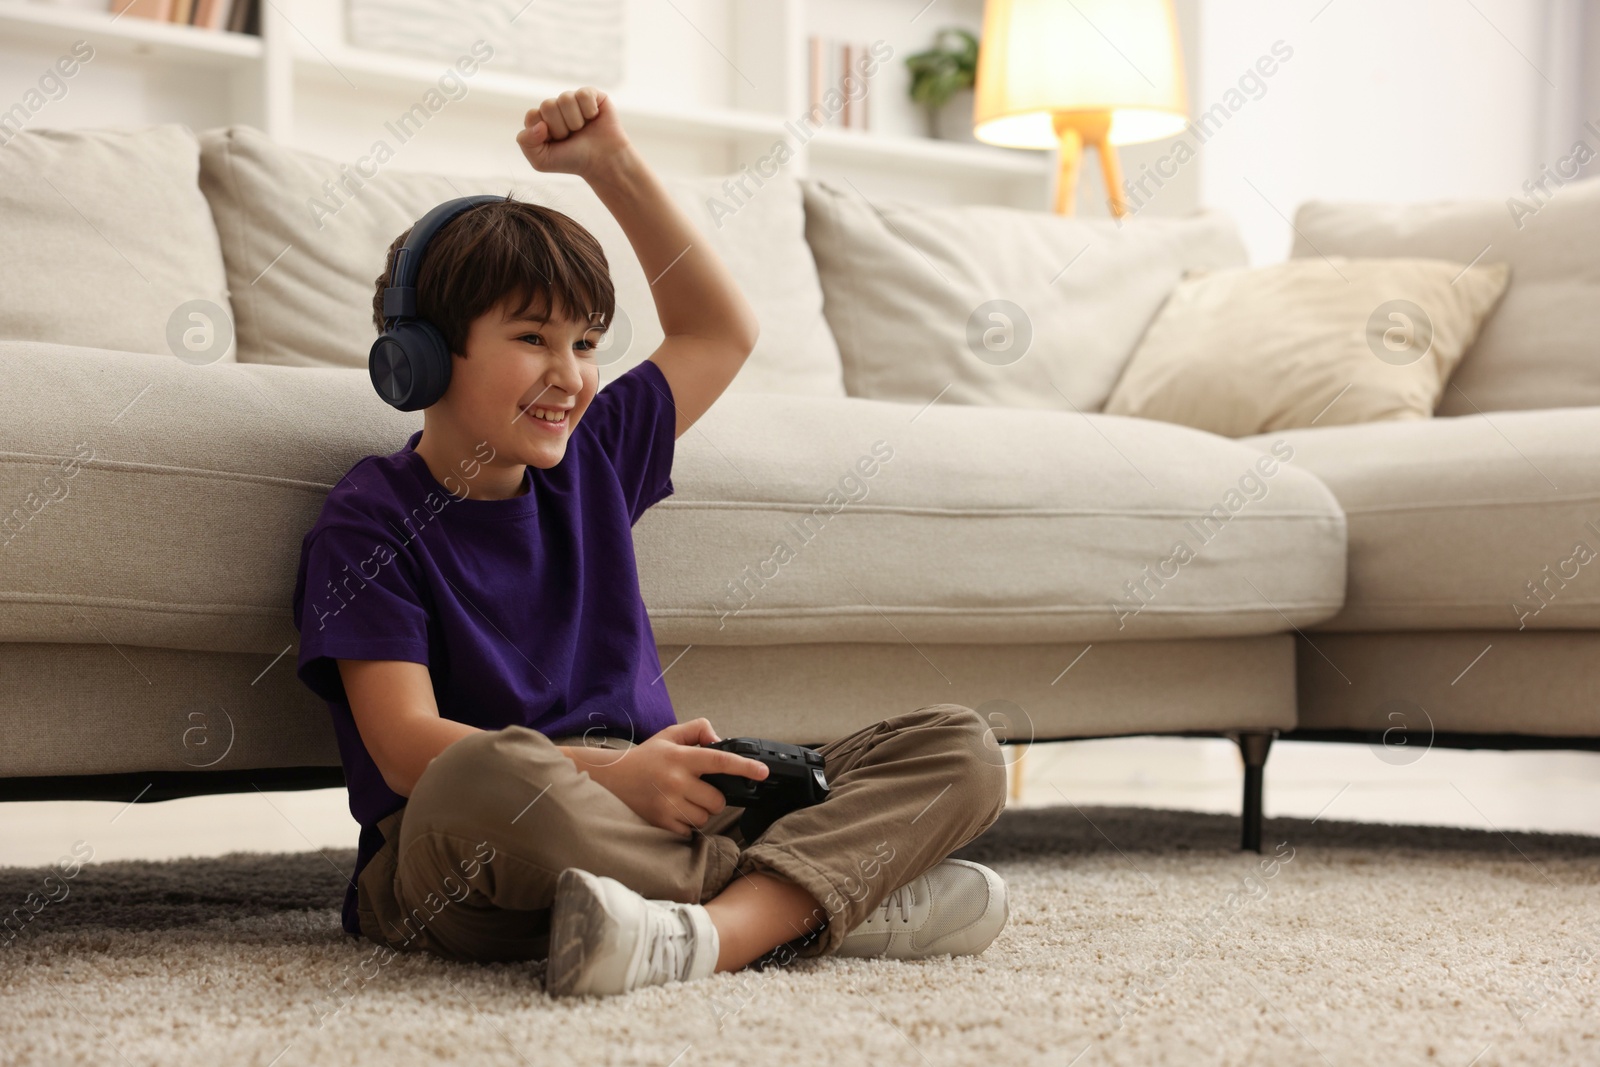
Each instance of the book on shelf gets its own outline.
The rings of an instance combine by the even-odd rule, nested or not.
[[[829,126],[866,131],[871,128],[871,111],[870,107],[872,74],[879,66],[873,62],[870,47],[859,43],[845,42],[814,34],[808,38],[808,118],[813,126]]]
[[[189,25],[204,29],[255,34],[259,34],[259,0],[109,0],[109,10],[114,14]]]

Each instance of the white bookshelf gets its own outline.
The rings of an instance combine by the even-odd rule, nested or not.
[[[790,172],[851,181],[867,192],[950,203],[1006,203],[1042,209],[1047,203],[1052,162],[1046,155],[910,136],[902,57],[930,41],[935,28],[952,20],[972,24],[981,14],[981,0],[948,0],[953,16],[913,21],[926,0],[863,0],[859,7],[828,0],[630,0],[628,74],[611,91],[636,141],[661,169],[676,173],[728,174],[766,154],[781,137],[790,143]],[[114,66],[120,85],[149,83],[149,98],[103,100],[112,118],[86,118],[95,104],[86,79],[76,100],[35,118],[29,125],[110,125],[132,108],[148,122],[185,121],[196,128],[230,122],[254,124],[282,143],[341,158],[366,149],[385,116],[398,115],[435,83],[448,62],[357,49],[345,41],[342,3],[332,0],[274,0],[264,6],[260,36],[209,31],[45,3],[0,0],[0,48],[15,74],[23,56],[35,57],[41,70],[79,38],[94,45],[98,73]],[[449,104],[449,117],[403,165],[413,168],[499,174],[517,162],[503,129],[526,108],[566,87],[495,66],[492,60],[469,78],[467,97]],[[884,116],[882,132],[824,127],[802,143],[790,132],[806,112],[807,37],[814,32],[860,41],[887,40],[896,51],[873,86],[873,117]]]
[[[231,69],[259,62],[263,52],[262,39],[251,35],[214,32],[131,17],[20,0],[0,0],[0,40],[11,46],[26,44],[50,48],[82,38],[91,41],[97,51],[159,63],[206,68]]]

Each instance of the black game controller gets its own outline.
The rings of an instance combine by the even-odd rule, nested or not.
[[[752,843],[778,818],[792,811],[821,802],[829,794],[824,757],[815,750],[797,745],[751,737],[735,737],[703,746],[731,752],[764,763],[769,769],[767,777],[759,780],[732,774],[706,774],[702,779],[723,793],[727,803],[745,809],[738,825],[746,843]]]

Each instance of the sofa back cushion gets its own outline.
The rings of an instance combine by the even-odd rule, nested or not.
[[[429,209],[445,200],[478,193],[507,194],[564,212],[593,232],[605,250],[616,289],[618,313],[611,332],[616,349],[601,349],[602,379],[606,381],[647,357],[663,340],[649,284],[620,227],[581,178],[532,172],[512,177],[471,177],[385,170],[365,179],[349,164],[278,145],[255,127],[235,126],[201,132],[200,184],[215,216],[234,299],[241,362],[296,366],[365,368],[376,330],[372,321],[372,297],[391,242]],[[821,314],[822,295],[805,238],[799,188],[792,178],[771,180],[735,213],[712,214],[707,204],[722,195],[717,180],[666,180],[669,191],[728,265],[757,312],[762,330],[756,349],[730,388],[736,391],[844,395],[837,349]]]
[[[178,123],[130,129],[42,129],[18,131],[0,151],[0,314],[0,337],[144,353],[178,355],[195,364],[233,360],[226,279],[215,227],[197,183],[199,152],[194,131]]]
[[[1232,220],[1214,211],[1187,218],[1140,218],[1123,222],[1077,219],[993,206],[925,207],[893,202],[869,202],[857,191],[817,180],[804,181],[807,235],[821,276],[826,314],[839,345],[849,395],[924,404],[932,401],[1020,407],[1100,410],[1138,340],[1179,278],[1189,270],[1245,266],[1246,253]]]
[[[1412,257],[1507,263],[1511,269],[1508,289],[1445,389],[1435,413],[1445,416],[1488,411],[1600,405],[1600,260],[1600,178],[1562,186],[1542,206],[1526,196],[1500,201],[1387,204],[1307,202],[1296,213],[1293,256]]]

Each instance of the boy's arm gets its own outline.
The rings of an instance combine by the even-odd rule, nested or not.
[[[606,94],[586,87],[547,101],[525,115],[525,128],[516,138],[534,169],[582,175],[622,228],[649,280],[665,340],[651,356],[672,388],[676,417],[675,436],[681,436],[725,390],[753,348],[759,329],[755,314],[728,270],[629,142]]]
[[[407,798],[431,760],[456,741],[482,730],[439,715],[427,667],[416,662],[338,659],[337,663],[360,738],[391,791]],[[607,785],[609,766],[617,760],[615,752],[568,746],[556,746],[580,770],[587,770],[600,784]]]
[[[721,793],[701,778],[706,773],[736,774],[761,779],[770,773],[763,763],[734,753],[702,747],[718,739],[708,720],[702,718],[666,727],[627,752],[581,746],[556,746],[577,768],[619,798],[644,820],[689,838],[727,803]],[[336,660],[360,737],[392,792],[407,798],[431,761],[454,742],[482,730],[439,716],[427,667],[413,661]]]
[[[481,731],[475,727],[439,716],[428,668],[417,662],[338,659],[338,667],[361,740],[392,792],[408,798],[419,777],[434,757],[458,739]]]

